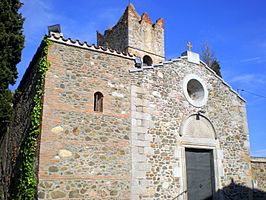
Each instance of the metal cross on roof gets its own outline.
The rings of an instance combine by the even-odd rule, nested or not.
[[[187,43],[188,50],[191,51],[192,47],[192,45],[190,41]]]

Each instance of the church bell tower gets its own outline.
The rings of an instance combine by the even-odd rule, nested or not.
[[[115,26],[105,31],[104,34],[97,32],[97,45],[100,46],[106,47],[120,51],[127,52],[135,55],[141,58],[143,65],[150,65],[164,61],[165,57],[164,50],[164,20],[161,18],[154,23],[153,24],[146,12],[140,16],[135,9],[131,2],[126,9],[123,15]]]

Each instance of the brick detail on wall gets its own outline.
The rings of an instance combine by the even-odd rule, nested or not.
[[[80,199],[92,198],[99,199],[126,199],[130,198],[131,185],[131,155],[130,140],[131,134],[130,85],[129,69],[134,68],[134,60],[113,54],[108,54],[104,52],[99,52],[88,49],[78,48],[61,43],[53,42],[50,47],[48,58],[51,64],[50,68],[46,75],[42,123],[42,132],[40,150],[39,184],[38,189],[39,195],[39,199],[73,198]],[[94,112],[94,93],[100,91],[103,95],[103,112]]]

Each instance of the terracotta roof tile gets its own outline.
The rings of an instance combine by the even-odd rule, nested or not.
[[[93,50],[104,52],[111,54],[117,55],[130,58],[133,59],[135,58],[135,55],[131,54],[127,52],[121,52],[118,50],[109,48],[109,47],[98,46],[94,44],[91,45],[86,42],[82,42],[79,40],[74,40],[71,38],[67,38],[67,39],[62,36],[55,34],[51,33],[53,34],[47,36],[51,41],[55,41],[60,43],[64,43],[64,44],[76,46]]]

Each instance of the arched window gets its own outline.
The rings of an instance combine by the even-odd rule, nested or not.
[[[101,92],[97,92],[95,93],[94,94],[94,111],[97,112],[103,112],[103,94]]]
[[[152,66],[153,62],[150,56],[146,55],[143,57],[143,65],[146,66]]]

